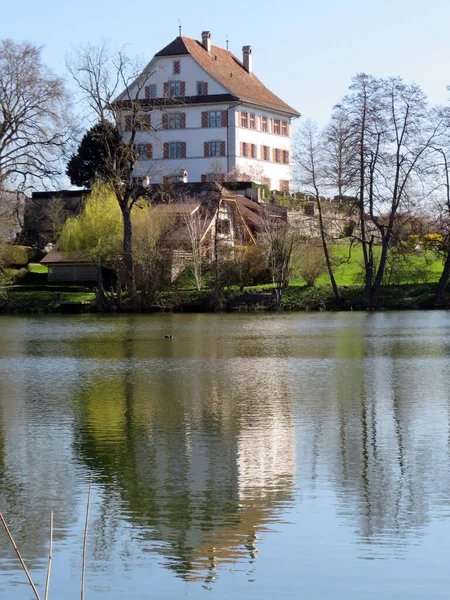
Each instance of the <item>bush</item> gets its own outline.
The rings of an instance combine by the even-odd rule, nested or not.
[[[28,274],[28,268],[24,268],[16,269],[8,267],[3,269],[2,273],[3,285],[13,285],[18,283],[25,278]]]
[[[326,263],[324,254],[322,248],[316,244],[306,241],[299,246],[296,251],[293,260],[293,265],[294,269],[305,281],[309,287],[314,286],[318,278],[326,272]]]

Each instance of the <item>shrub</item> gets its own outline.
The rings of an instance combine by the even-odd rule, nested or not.
[[[306,241],[297,248],[293,260],[293,265],[294,269],[305,281],[309,287],[314,286],[318,278],[326,272],[326,263],[323,249],[318,245],[309,241]]]

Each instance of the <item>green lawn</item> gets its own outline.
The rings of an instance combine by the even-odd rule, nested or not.
[[[408,254],[400,258],[391,282],[400,284],[405,283],[418,283],[437,282],[442,271],[442,261],[429,251],[428,253]],[[337,244],[332,247],[333,261],[339,265],[335,267],[335,275],[338,285],[354,285],[361,284],[363,279],[363,254],[361,246],[357,246],[353,247],[349,259],[349,245],[345,244]],[[317,281],[317,285],[329,284],[330,282],[328,274],[324,274]],[[304,285],[304,280],[300,277],[295,277],[290,285]],[[375,256],[378,256],[380,252],[380,247],[375,247]]]
[[[44,265],[42,265],[38,263],[30,263],[28,266],[28,270],[30,273],[47,274],[48,272],[48,267]]]

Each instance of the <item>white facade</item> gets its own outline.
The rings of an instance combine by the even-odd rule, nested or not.
[[[136,135],[136,144],[140,144],[139,152],[141,159],[136,163],[135,176],[140,177],[148,175],[153,183],[160,183],[165,176],[174,177],[183,169],[187,170],[189,182],[204,181],[232,173],[232,178],[245,179],[268,184],[271,189],[288,189],[292,179],[290,126],[292,114],[245,102],[220,83],[188,53],[166,56],[155,56],[143,73],[146,80],[139,98],[143,100],[143,112],[150,112],[151,125],[149,129],[140,131]],[[170,105],[158,99],[172,96],[172,91],[180,100],[179,104],[171,98]],[[247,127],[242,115],[247,113]],[[124,138],[128,135],[124,124]],[[263,119],[267,122],[267,126],[263,125]],[[274,123],[280,123],[278,129]],[[246,72],[245,77],[252,76]]]

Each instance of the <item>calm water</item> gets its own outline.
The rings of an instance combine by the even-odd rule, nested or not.
[[[450,575],[450,312],[235,316],[184,315],[97,317],[0,317],[0,507],[43,595],[48,547],[49,511],[55,511],[55,538],[50,598],[79,599],[84,519],[90,472],[94,476],[88,544],[86,600],[160,598],[258,599],[289,598],[344,600],[449,598]],[[27,600],[34,597],[5,534],[0,529],[0,597]]]

